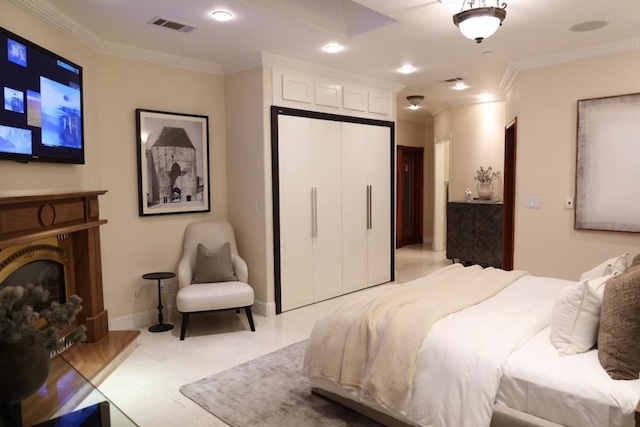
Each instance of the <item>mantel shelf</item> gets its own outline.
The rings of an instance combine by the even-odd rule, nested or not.
[[[14,245],[21,244],[63,234],[66,234],[91,228],[98,227],[107,223],[107,220],[99,220],[73,225],[53,228],[28,234],[24,234],[19,232],[11,233],[15,235],[4,235],[0,240],[0,250]]]

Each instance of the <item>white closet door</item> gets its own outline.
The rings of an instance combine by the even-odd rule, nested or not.
[[[311,143],[311,119],[298,117],[279,115],[278,157],[279,161],[279,191],[280,237],[281,295],[281,303],[283,311],[313,303],[313,250],[312,246]]]
[[[342,123],[342,201],[343,235],[343,289],[345,293],[364,288],[368,285],[367,274],[367,156],[367,126],[353,123]]]
[[[379,126],[367,126],[367,175],[371,201],[370,224],[368,232],[368,285],[374,285],[391,281],[390,263],[391,257],[391,218],[390,145],[390,128]]]
[[[340,122],[324,120],[312,120],[312,184],[315,190],[315,200],[316,220],[314,244],[314,302],[319,301],[342,294],[342,177],[341,126]]]

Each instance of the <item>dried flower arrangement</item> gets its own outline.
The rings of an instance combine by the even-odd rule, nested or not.
[[[0,343],[16,343],[30,337],[34,344],[52,351],[60,351],[66,344],[60,341],[60,333],[69,327],[69,333],[65,337],[66,343],[76,344],[86,339],[85,334],[86,329],[84,325],[71,328],[71,323],[77,314],[82,310],[81,299],[76,295],[71,295],[66,303],[49,302],[48,292],[41,287],[30,284],[24,287],[20,286],[8,286],[0,291]]]
[[[493,172],[492,167],[493,166],[489,166],[486,170],[481,165],[480,168],[476,173],[476,175],[474,179],[480,183],[488,184],[491,183],[500,177],[500,171],[496,172]]]

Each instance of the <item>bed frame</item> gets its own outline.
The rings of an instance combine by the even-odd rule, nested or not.
[[[363,404],[317,387],[315,387],[311,389],[312,394],[318,396],[328,399],[353,410],[387,427],[413,427],[413,426]],[[563,427],[560,425],[507,407],[503,405],[495,405],[490,427]],[[635,427],[640,427],[640,401],[636,407],[635,416]]]

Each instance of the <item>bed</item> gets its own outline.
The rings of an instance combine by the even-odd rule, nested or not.
[[[414,323],[412,315],[403,314],[403,307],[413,305],[414,313],[435,299],[434,294],[443,294],[447,300],[446,291],[437,290],[440,279],[428,276],[406,284],[381,287],[351,301],[331,313],[314,328],[305,357],[305,371],[314,392],[344,404],[388,426],[581,426],[640,427],[640,409],[635,409],[640,399],[640,380],[618,381],[612,380],[599,363],[597,349],[571,356],[560,356],[549,338],[549,325],[555,301],[559,294],[578,282],[527,275],[516,272],[508,277],[507,283],[491,290],[489,296],[476,303],[469,297],[478,287],[471,276],[463,278],[464,285],[445,281],[446,285],[465,295],[469,303],[465,309],[454,309],[431,324],[418,346],[407,387],[402,387],[403,368],[384,369],[377,367],[375,359],[381,357],[385,364],[379,366],[405,365],[409,357],[400,343],[416,340],[415,334],[393,339],[386,337],[386,320],[391,317],[403,318],[404,330],[417,330],[429,315]],[[370,301],[392,296],[391,300],[402,299],[406,292],[412,295],[399,303],[390,303],[384,313]],[[427,303],[417,302],[411,293],[414,288],[435,288],[428,294]],[[455,266],[444,268],[466,274],[466,269],[489,271],[476,267]],[[438,310],[449,303],[434,303],[427,311]],[[483,287],[500,276],[479,280]],[[365,320],[358,325],[358,316]],[[390,363],[393,353],[398,356]]]

